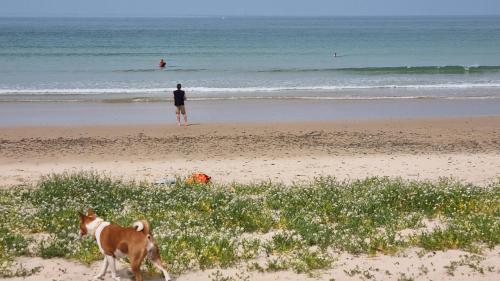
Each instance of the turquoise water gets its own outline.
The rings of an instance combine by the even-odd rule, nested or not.
[[[2,100],[29,99],[85,99],[89,97],[118,98],[142,98],[161,97],[178,83],[185,85],[191,98],[276,98],[291,97],[328,99],[343,98],[410,98],[433,97],[458,98],[500,98],[500,17],[403,17],[289,18],[230,18],[0,18],[0,95]],[[156,67],[160,58],[165,58],[168,66],[163,70]]]

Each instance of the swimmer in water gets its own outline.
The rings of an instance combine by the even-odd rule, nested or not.
[[[335,51],[333,57],[336,58],[337,56],[336,52]]]
[[[163,68],[166,67],[166,61],[165,63],[164,59],[161,59],[159,63],[159,67]]]

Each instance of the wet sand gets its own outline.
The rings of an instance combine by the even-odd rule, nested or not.
[[[500,116],[500,99],[496,98],[487,99],[473,98],[444,99],[438,98],[381,98],[371,99],[367,98],[355,99],[319,99],[304,97],[284,98],[262,97],[257,99],[228,99],[188,100],[186,106],[190,122],[203,124],[222,123],[256,123],[279,122],[319,122],[341,120],[402,119],[415,118],[459,118],[486,116]],[[59,102],[0,102],[0,127],[39,126],[147,125],[154,124],[175,124],[175,111],[172,101],[134,102],[132,98],[127,101],[114,99],[109,101]]]

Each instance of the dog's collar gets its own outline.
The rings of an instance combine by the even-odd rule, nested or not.
[[[110,224],[109,222],[103,221],[101,218],[101,220],[97,226],[94,234],[95,236],[98,232],[99,234],[104,228]]]
[[[101,253],[105,254],[104,250],[102,246],[100,237],[102,232],[104,228],[110,225],[110,222],[104,221],[101,220],[98,225],[95,231],[94,235],[100,251],[101,251]]]
[[[92,222],[87,225],[87,230],[89,230],[91,236],[95,236],[95,233],[98,227],[102,224],[104,220],[100,218],[96,218],[96,219],[92,221]]]

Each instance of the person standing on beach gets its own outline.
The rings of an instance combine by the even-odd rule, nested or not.
[[[181,84],[177,84],[177,88],[178,89],[173,92],[174,96],[174,102],[176,109],[176,113],[177,121],[179,126],[181,125],[180,118],[180,114],[182,113],[184,117],[184,126],[187,126],[187,116],[185,108],[184,102],[186,99],[185,91],[181,90],[182,85]]]

